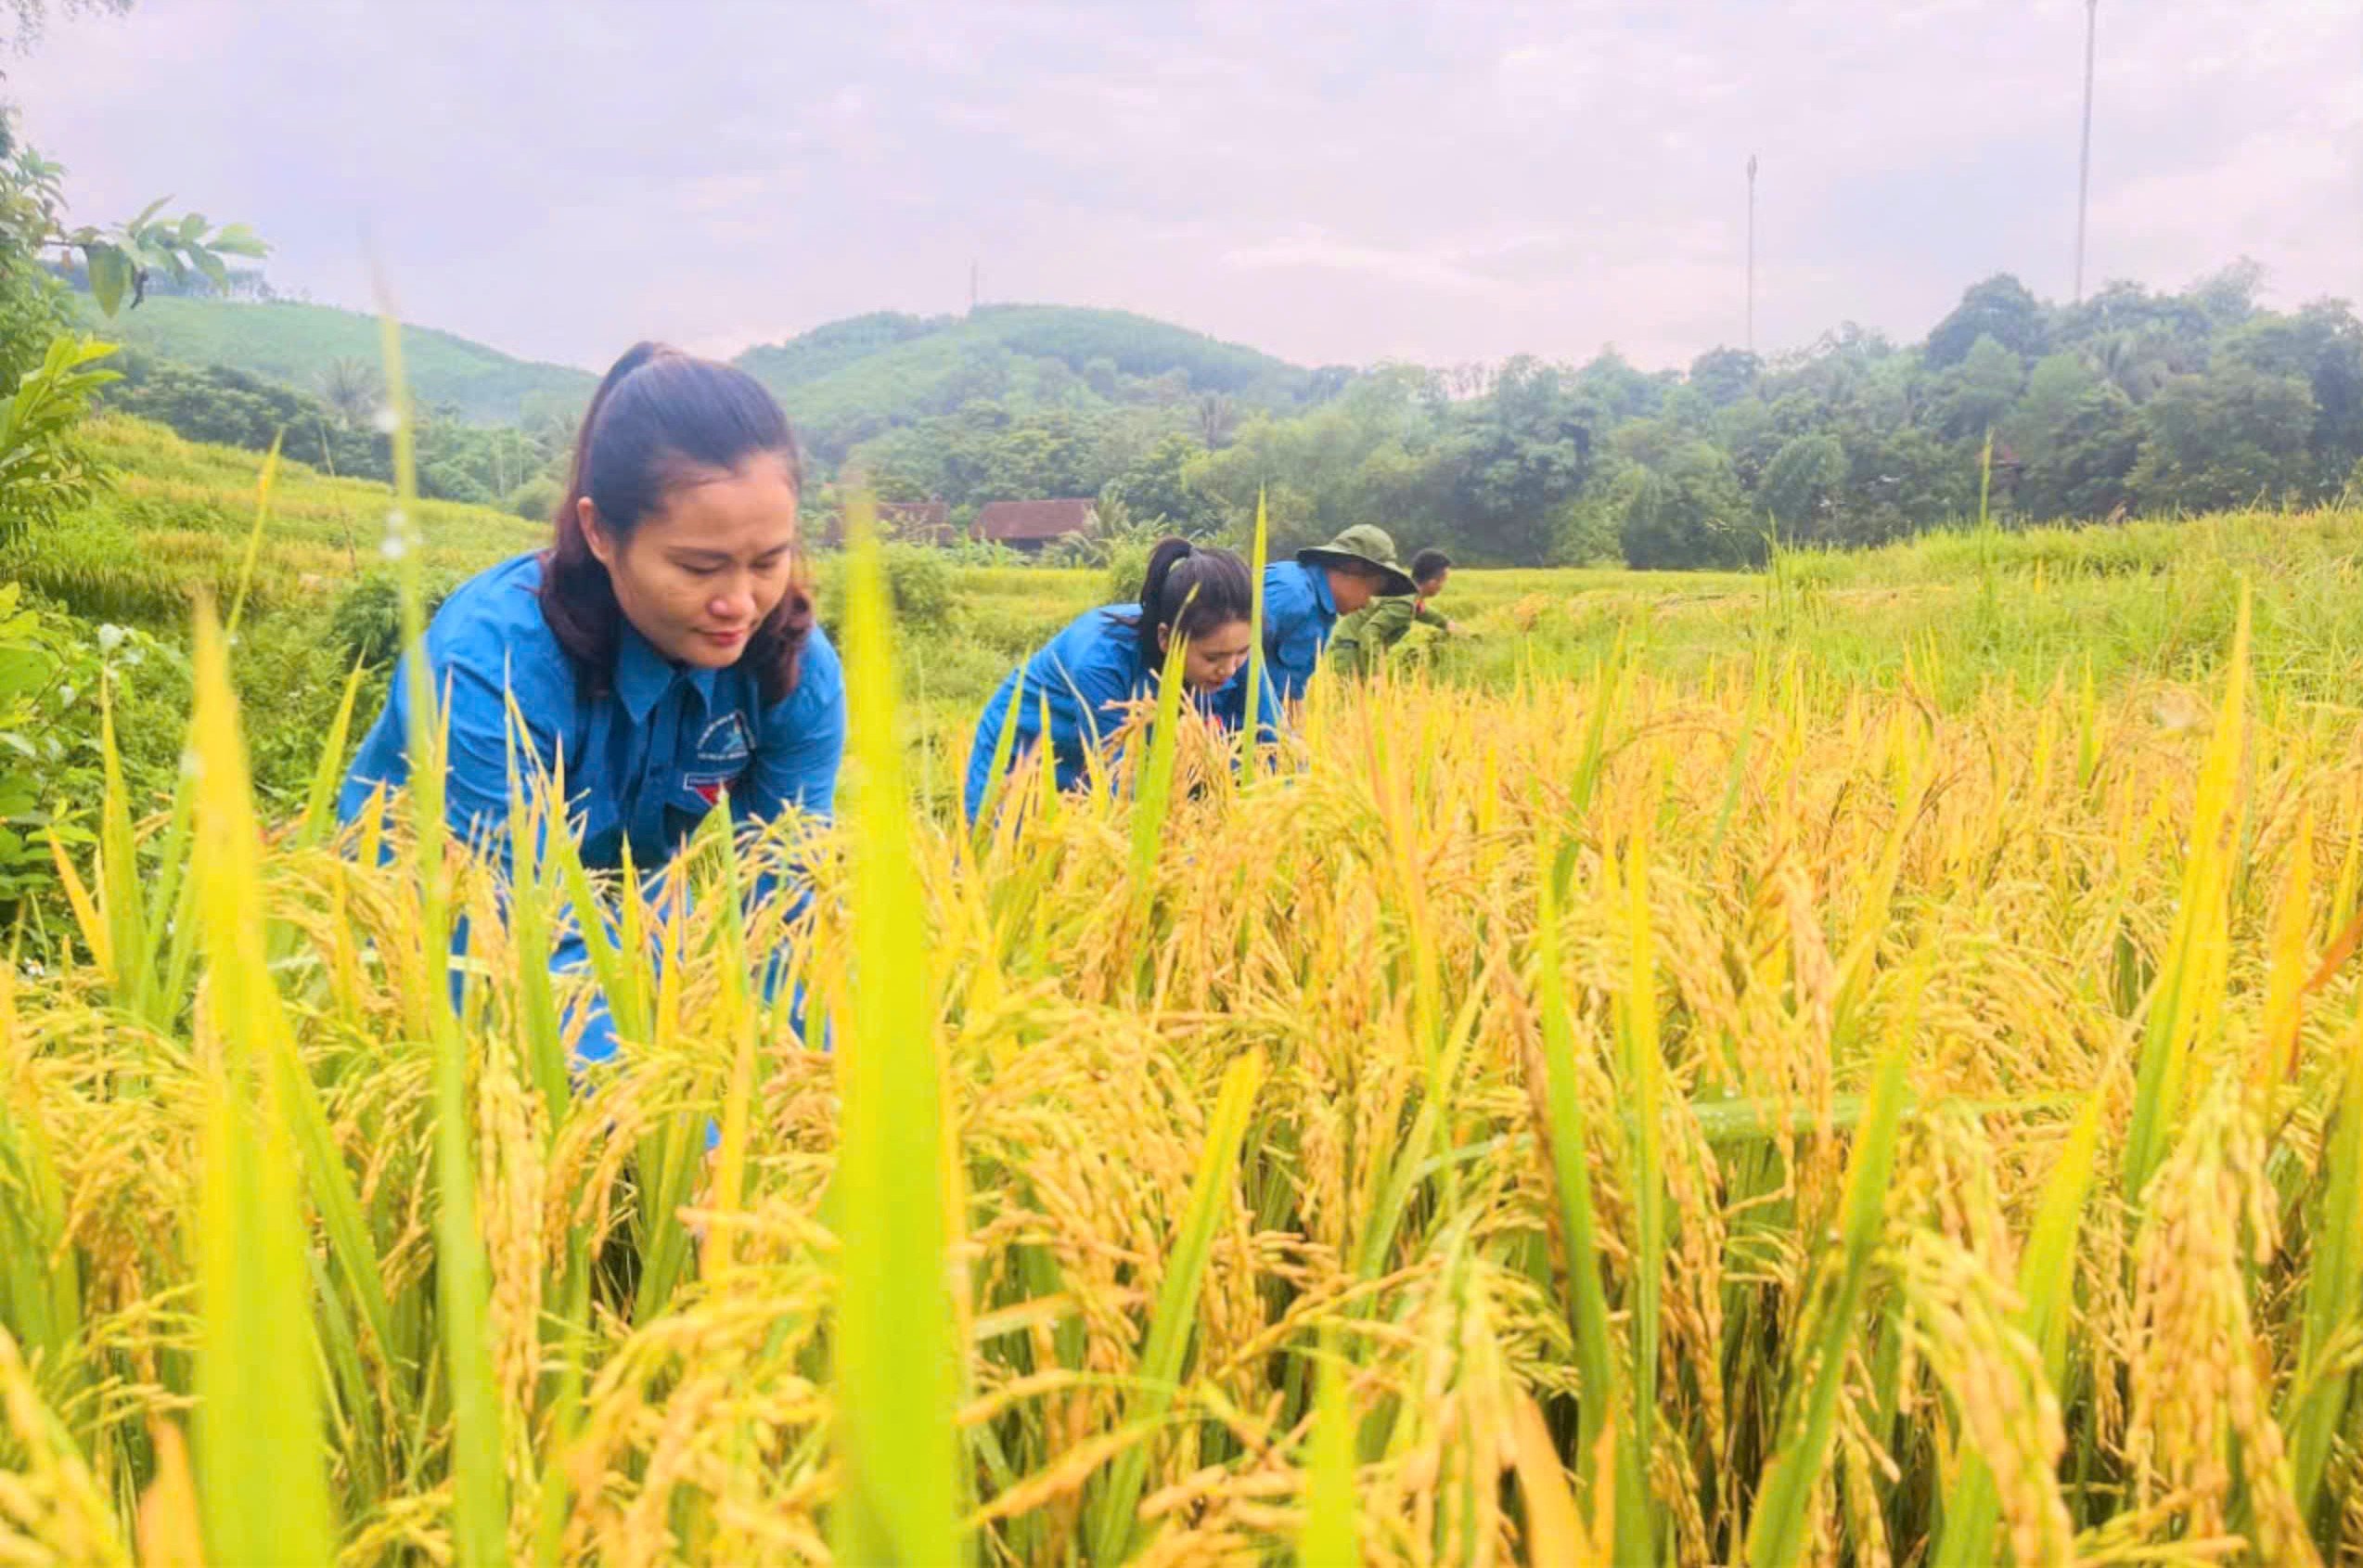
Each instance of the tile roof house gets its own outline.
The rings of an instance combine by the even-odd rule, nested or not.
[[[977,515],[974,530],[975,537],[1025,552],[1038,551],[1066,538],[1086,535],[1095,531],[1098,521],[1095,501],[1090,498],[1064,498],[1021,501],[997,501],[985,505]]]

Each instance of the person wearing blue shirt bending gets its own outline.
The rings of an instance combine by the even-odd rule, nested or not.
[[[993,765],[1006,724],[1015,726],[1008,754],[1011,765],[1042,748],[1045,702],[1049,723],[1049,765],[1060,790],[1086,778],[1089,752],[1103,746],[1123,727],[1133,701],[1156,695],[1173,637],[1183,639],[1182,676],[1194,709],[1220,728],[1238,730],[1246,723],[1246,668],[1252,646],[1252,578],[1243,560],[1231,552],[1169,536],[1151,550],[1139,602],[1096,608],[1078,618],[1004,680],[983,710],[974,734],[963,801],[969,820],[976,820],[995,780]],[[1268,678],[1259,686],[1258,733],[1277,735],[1278,709]]]
[[[493,567],[457,587],[432,617],[424,649],[447,729],[446,816],[454,833],[507,867],[513,700],[519,777],[564,777],[567,823],[588,867],[661,868],[726,793],[736,823],[755,826],[790,812],[823,818],[830,813],[844,741],[846,707],[841,667],[798,575],[798,449],[787,418],[766,390],[742,371],[644,341],[620,358],[597,389],[583,421],[550,547]],[[340,820],[353,821],[378,794],[409,782],[407,685],[398,671],[386,707],[363,741],[338,798]],[[614,1053],[613,1025],[602,1002],[587,1010],[577,1060],[599,1060]],[[579,932],[552,957],[560,970],[586,962]]]
[[[1283,701],[1300,699],[1341,616],[1356,612],[1380,596],[1413,594],[1417,585],[1397,560],[1394,544],[1385,530],[1364,523],[1344,529],[1327,545],[1299,550],[1294,559],[1268,565],[1265,574],[1264,644],[1267,663]]]

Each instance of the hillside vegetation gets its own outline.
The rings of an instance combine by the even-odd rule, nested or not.
[[[256,301],[160,295],[102,324],[89,312],[85,329],[161,358],[237,369],[313,393],[321,390],[340,360],[376,366],[379,356],[379,326],[376,316],[341,308],[281,300]],[[453,333],[413,324],[404,328],[404,353],[414,397],[423,409],[452,408],[466,420],[486,424],[517,424],[540,412],[578,413],[597,379],[582,368],[521,359]]]
[[[1199,394],[1219,394],[1249,406],[1283,411],[1311,397],[1321,381],[1316,375],[1256,351],[1131,313],[1047,305],[992,305],[965,315],[923,317],[883,312],[828,324],[780,344],[751,348],[735,360],[780,396],[817,452],[834,459],[867,437],[983,399],[1017,414],[1040,409],[1090,410],[1130,405],[1170,405]]]
[[[1607,349],[1579,366],[1521,355],[1495,367],[1303,370],[1251,350],[1125,313],[1013,304],[930,319],[884,312],[831,324],[739,358],[782,399],[825,479],[858,467],[886,499],[944,498],[962,522],[993,499],[1088,495],[1128,521],[1241,541],[1259,494],[1269,493],[1281,543],[1300,545],[1356,522],[1382,522],[1406,548],[1440,544],[1468,564],[1731,568],[1761,561],[1767,537],[1839,546],[1879,545],[1991,511],[2017,522],[2170,517],[2257,507],[2323,505],[2363,484],[2363,324],[2344,301],[2267,307],[2260,268],[2238,263],[2171,293],[2113,281],[2078,302],[2044,302],[2006,274],[1980,281],[1917,343],[1845,324],[1803,348],[1766,358],[1715,348],[1681,369],[1644,370]],[[422,484],[429,494],[545,514],[568,441],[571,405],[499,442],[450,421],[422,431]],[[263,445],[280,415],[274,400],[217,372],[141,371],[119,405],[188,432]],[[336,453],[339,471],[375,471],[365,399],[346,399],[342,434],[325,418],[292,419],[290,437]],[[195,315],[232,324],[309,308],[161,299],[127,315],[129,334]]]

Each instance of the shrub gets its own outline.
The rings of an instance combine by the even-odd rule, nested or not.
[[[48,855],[45,835],[55,826],[70,842],[88,837],[59,823],[54,814],[67,802],[94,796],[96,770],[80,742],[82,730],[93,729],[101,657],[93,630],[57,612],[25,602],[19,584],[0,583],[0,908],[7,908],[44,880]]]
[[[883,546],[882,556],[888,588],[896,617],[906,627],[921,630],[942,630],[951,623],[956,598],[955,578],[952,568],[935,549],[920,546]]]
[[[1110,548],[1105,573],[1108,598],[1111,602],[1137,601],[1145,581],[1148,560],[1153,547],[1153,540],[1126,538],[1112,545]]]
[[[562,496],[561,489],[557,481],[546,475],[538,475],[525,481],[511,491],[504,502],[507,509],[529,521],[546,523],[552,521]]]
[[[376,666],[392,662],[401,644],[400,607],[397,585],[390,573],[379,572],[362,576],[339,597],[328,615],[328,630],[346,664],[359,662]],[[447,581],[426,585],[424,609],[430,617],[455,585]]]
[[[426,464],[418,472],[418,490],[422,496],[489,506],[495,504],[494,496],[479,478],[456,458]]]

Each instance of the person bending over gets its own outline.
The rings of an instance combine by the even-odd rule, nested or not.
[[[790,811],[825,818],[831,811],[846,731],[845,692],[838,657],[815,618],[800,568],[798,444],[778,404],[745,372],[644,341],[622,355],[599,384],[580,426],[570,479],[548,547],[495,565],[463,584],[438,609],[423,649],[448,733],[444,806],[452,831],[505,866],[507,858],[512,700],[520,777],[564,775],[565,822],[587,868],[662,867],[724,796],[737,823],[756,826]],[[340,819],[352,822],[379,793],[410,781],[408,685],[398,670],[386,706],[362,742],[339,796]],[[600,1004],[592,1008],[576,1057],[588,1062],[613,1054],[613,1027]],[[579,932],[563,939],[552,965],[562,970],[586,962]]]
[[[1090,752],[1104,747],[1124,723],[1132,702],[1157,695],[1168,651],[1177,636],[1184,647],[1180,673],[1188,700],[1201,714],[1223,728],[1236,730],[1246,723],[1246,669],[1252,646],[1252,575],[1237,554],[1168,536],[1151,550],[1139,602],[1104,606],[1085,612],[1004,679],[979,716],[966,776],[964,809],[976,821],[995,781],[994,767],[1005,726],[1015,726],[1008,754],[1010,765],[1043,747],[1047,700],[1049,758],[1058,789],[1069,789],[1088,777]],[[1270,679],[1259,687],[1258,732],[1277,734],[1278,706]]]

